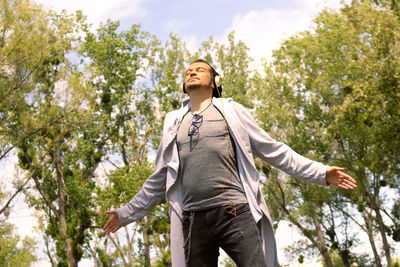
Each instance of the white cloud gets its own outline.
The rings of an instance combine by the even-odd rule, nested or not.
[[[187,49],[192,53],[196,52],[199,48],[201,46],[201,42],[200,42],[199,38],[194,35],[184,35],[180,38],[182,38],[182,40],[185,44]]]
[[[233,29],[235,32],[235,38],[244,41],[249,48],[249,55],[255,59],[255,63],[254,67],[259,68],[260,58],[265,58],[270,62],[273,50],[278,49],[282,41],[304,30],[310,29],[313,19],[322,9],[326,7],[334,9],[341,7],[340,0],[331,0],[322,2],[319,0],[295,0],[301,8],[297,9],[272,9],[256,10],[241,14],[236,14],[230,27],[225,32],[222,38],[216,40],[226,42],[226,37]]]
[[[69,13],[73,13],[77,10],[82,10],[84,14],[88,17],[88,21],[92,23],[96,26],[101,22],[108,20],[106,19],[119,20],[128,17],[142,17],[146,15],[147,11],[140,5],[147,0],[112,0],[114,1],[106,0],[84,0],[86,1],[78,0],[61,1],[49,0],[38,0],[36,1],[42,4],[46,7],[59,11],[63,9],[67,10]]]
[[[163,26],[164,30],[167,32],[171,32],[176,33],[180,31],[182,29],[188,25],[188,23],[182,20],[172,19],[170,20],[168,20]]]
[[[304,9],[312,9],[316,11],[318,11],[325,7],[332,8],[334,8],[335,9],[340,7],[341,5],[342,0],[324,0],[325,1],[317,0],[295,0],[293,1],[299,5],[297,6],[303,6]],[[345,2],[350,2],[347,0],[343,0]]]
[[[280,10],[266,9],[261,11],[251,11],[245,14],[237,14],[235,17],[231,26],[226,32],[226,35],[233,30],[235,30],[235,37],[245,42],[245,43],[250,49],[250,55],[255,59],[260,59],[264,57],[268,59],[271,58],[272,50],[278,48],[281,40],[307,28],[310,24],[311,19],[308,13],[295,10],[290,11],[284,10]]]

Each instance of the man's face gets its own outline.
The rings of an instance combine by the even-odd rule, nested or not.
[[[214,87],[212,83],[212,78],[211,69],[209,65],[205,63],[201,62],[197,62],[192,64],[187,68],[185,76],[185,87],[189,94],[191,90],[203,89],[212,90]]]

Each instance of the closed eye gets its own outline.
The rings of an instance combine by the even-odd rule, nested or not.
[[[202,67],[198,67],[194,70],[197,72],[203,72],[207,71],[206,68]],[[188,69],[185,74],[186,77],[190,75],[193,70],[194,69]]]

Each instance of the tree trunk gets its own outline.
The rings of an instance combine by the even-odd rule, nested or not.
[[[68,237],[65,242],[66,246],[66,250],[68,265],[70,267],[77,267],[77,263],[73,252],[73,242],[72,238]]]
[[[387,266],[391,266],[391,257],[390,246],[387,240],[386,233],[382,216],[381,215],[379,207],[375,207],[374,209],[379,228],[381,234],[383,246],[385,253],[385,254],[387,261]]]
[[[128,230],[126,226],[124,228],[126,236],[128,249],[127,250],[128,262],[132,267],[133,265],[133,256],[132,254],[133,242],[131,242],[131,238],[130,238]]]
[[[333,267],[333,264],[328,251],[326,247],[326,245],[320,222],[316,215],[317,214],[312,214],[312,218],[315,226],[316,228],[318,239],[318,248],[324,260],[327,267]]]
[[[376,218],[381,236],[387,262],[387,266],[391,265],[390,247],[387,241],[386,234],[382,217],[380,212],[379,199],[379,190],[380,186],[379,182],[379,178],[373,177],[375,178],[374,185],[374,195],[371,195],[367,186],[364,181],[367,181],[365,173],[359,173],[358,174],[361,187],[363,194],[368,202],[370,206],[375,213],[376,214]],[[370,222],[369,229],[371,231],[371,235],[368,233],[371,242],[371,238],[373,238],[372,229],[372,222]],[[374,254],[376,261],[377,256]]]
[[[391,266],[391,257],[390,246],[387,240],[387,239],[384,222],[381,214],[379,196],[379,191],[381,186],[380,181],[380,175],[375,173],[374,178],[374,197],[372,200],[374,201],[374,205],[372,206],[376,215],[376,218],[378,222],[380,233],[381,233],[383,246],[385,253],[387,261],[387,266]]]
[[[72,238],[68,237],[67,225],[65,213],[63,205],[62,208],[60,205],[60,216],[59,214],[60,226],[62,235],[65,237],[65,241],[64,241],[66,249],[66,255],[69,267],[77,267],[77,264],[76,260],[74,256],[73,246],[73,242]]]
[[[65,194],[64,190],[65,186],[63,176],[61,164],[60,143],[57,143],[56,160],[56,169],[58,182],[59,194],[59,213],[58,215],[60,223],[61,233],[65,239],[66,255],[69,267],[77,267],[77,263],[74,255],[73,242],[72,238],[68,236],[68,230],[66,217],[65,204],[66,206],[65,199]]]
[[[308,229],[304,228],[302,224],[298,222],[292,214],[286,209],[285,204],[280,201],[280,199],[275,192],[271,187],[267,186],[268,189],[272,194],[276,200],[279,204],[283,211],[287,216],[290,222],[297,226],[300,230],[305,236],[307,238],[311,241],[313,245],[317,247],[323,257],[327,267],[333,267],[333,264],[327,249],[326,246],[324,237],[321,229],[320,222],[314,213],[312,216],[315,225],[317,229],[318,240],[315,240],[313,236]]]
[[[374,193],[372,196],[367,190],[367,199],[370,204],[370,206],[375,213],[378,226],[382,239],[383,249],[384,247],[385,254],[387,261],[387,266],[391,266],[391,259],[390,246],[387,240],[386,234],[385,227],[382,216],[381,216],[379,200],[379,190],[380,186],[379,182],[379,178],[373,177],[375,178],[374,185]]]
[[[351,265],[349,261],[349,251],[347,250],[341,250],[340,249],[339,254],[342,260],[344,265],[347,267],[351,267]]]
[[[145,267],[151,267],[150,256],[150,247],[149,240],[147,232],[148,222],[147,218],[144,218],[143,231],[142,230],[144,249],[145,247]]]
[[[120,256],[123,262],[125,267],[130,267],[130,263],[126,260],[124,252],[119,242],[118,235],[119,234],[115,233],[114,234],[116,240],[115,241],[111,234],[109,235],[108,236],[108,237],[112,242],[119,253]]]
[[[371,247],[373,251],[374,256],[376,265],[378,267],[382,267],[381,260],[380,262],[380,257],[377,250],[375,243],[373,234],[372,223],[366,211],[364,209],[363,214],[364,220],[366,224],[366,232],[368,236]]]

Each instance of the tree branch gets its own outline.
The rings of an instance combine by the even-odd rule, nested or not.
[[[114,239],[111,235],[110,233],[108,236],[107,234],[107,236],[112,242],[118,251],[125,266],[128,266],[128,264],[124,256],[124,253],[121,247],[120,246]],[[114,233],[115,236],[117,236],[117,233]]]
[[[6,149],[6,150],[0,157],[0,162],[12,149],[16,146],[11,146],[10,148]]]
[[[35,172],[27,178],[22,185],[19,186],[15,193],[14,193],[3,207],[3,208],[0,209],[0,214],[2,214],[7,208],[10,204],[13,199],[21,192],[27,183],[31,180],[34,174],[35,176]]]
[[[32,177],[39,192],[43,199],[47,205],[53,212],[58,218],[59,216],[59,212],[55,206],[49,201],[41,185],[37,176],[36,175],[36,170],[37,170],[33,165],[31,161],[31,159],[28,153],[26,148],[23,148],[22,150],[30,168],[30,169],[34,169],[34,175],[32,175]],[[48,151],[45,152],[48,153]]]

